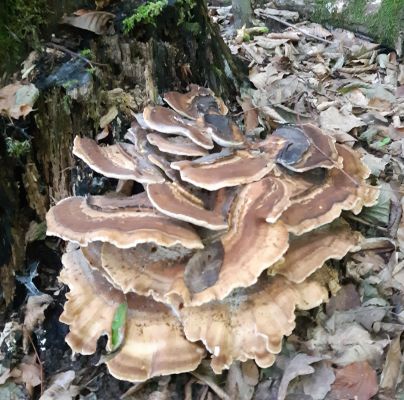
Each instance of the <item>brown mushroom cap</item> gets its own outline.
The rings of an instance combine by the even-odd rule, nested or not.
[[[129,141],[134,145],[136,152],[141,153],[139,154],[145,155],[150,154],[151,148],[147,139],[147,135],[148,133],[146,129],[142,128],[140,124],[135,120],[131,122],[131,127],[127,131],[124,138]]]
[[[87,138],[81,138],[76,136],[74,143],[73,153],[87,164],[91,169],[108,177],[120,179],[131,179],[143,183],[159,183],[164,182],[164,178],[160,171],[145,158],[137,153],[132,145],[124,143],[107,146],[99,146],[94,140]]]
[[[310,150],[302,160],[293,165],[294,171],[302,172],[321,167],[329,169],[335,167],[335,166],[342,167],[342,160],[337,151],[334,138],[333,138],[325,133],[319,128],[312,124],[300,125],[304,133],[311,143]]]
[[[150,144],[157,146],[160,151],[176,155],[191,156],[203,156],[208,154],[207,150],[203,149],[192,142],[192,141],[185,137],[178,136],[170,137],[165,137],[159,134],[155,133],[150,133],[147,135],[147,139]]]
[[[280,274],[286,277],[290,281],[296,283],[300,283],[322,266],[327,260],[332,259],[340,260],[349,252],[356,249],[362,237],[359,232],[353,232],[347,223],[340,222],[327,225],[316,230],[300,236],[295,237],[291,240],[289,248],[284,257],[284,261],[279,263],[268,271],[272,274]]]
[[[326,134],[319,128],[311,124],[305,124],[297,126],[286,126],[276,129],[271,136],[276,137],[283,138],[289,141],[289,144],[285,146],[283,150],[277,155],[277,162],[289,169],[298,172],[303,172],[318,168],[332,168],[336,166],[342,167],[342,161],[337,152],[333,138]]]
[[[47,215],[47,234],[60,237],[65,240],[76,242],[83,246],[95,241],[111,242],[118,247],[126,248],[135,246],[140,243],[151,242],[169,247],[180,244],[188,248],[203,248],[202,242],[191,226],[183,222],[174,220],[160,214],[149,205],[138,206],[136,196],[132,196],[134,207],[130,209],[125,198],[121,201],[125,204],[125,208],[117,208],[116,211],[106,210],[106,206],[99,208],[90,206],[84,197],[74,197],[66,198],[50,209]]]
[[[131,127],[125,135],[125,139],[131,141],[134,145],[135,153],[140,154],[148,160],[152,164],[156,166],[163,171],[168,178],[176,182],[179,178],[179,174],[170,167],[170,163],[162,152],[151,145],[147,138],[148,132],[139,125],[137,121],[132,121]],[[198,146],[192,144],[196,147]]]
[[[290,189],[281,179],[270,176],[264,178],[259,182],[265,187],[266,187],[260,200],[256,207],[256,213],[257,217],[263,218],[269,223],[273,223],[277,221],[285,210],[291,205],[290,196]]]
[[[369,206],[374,205],[377,200],[378,194],[378,188],[367,185],[365,180],[370,174],[369,170],[361,160],[359,154],[349,147],[342,145],[336,145],[339,154],[343,159],[343,170],[336,168],[331,169],[328,173],[325,183],[317,187],[291,205],[283,214],[281,218],[288,228],[293,234],[299,235],[331,222],[341,215],[342,210],[350,210],[355,214],[359,213],[364,206]]]
[[[154,153],[150,153],[147,157],[150,162],[160,168],[165,174],[168,178],[174,182],[176,182],[180,180],[179,172],[175,170],[171,167],[171,163],[163,156],[159,154]]]
[[[164,99],[168,104],[172,108],[181,115],[187,118],[196,119],[201,115],[209,113],[216,113],[225,114],[229,111],[221,99],[214,96],[214,93],[209,89],[191,83],[189,92],[183,94],[178,92],[171,91],[164,94]]]
[[[168,248],[147,244],[141,244],[129,249],[120,249],[108,243],[104,243],[101,250],[102,269],[112,280],[115,286],[121,289],[124,293],[133,292],[145,296],[152,296],[155,300],[167,303],[178,307],[182,300],[176,295],[167,295],[172,292],[182,292],[184,289],[183,277],[185,264],[191,254],[189,250],[179,246]]]
[[[265,154],[259,153],[253,153],[243,150],[227,153],[226,152],[213,154],[202,158],[191,161],[180,161],[171,163],[172,168],[179,170],[182,180],[204,189],[212,191],[225,187],[235,186],[259,180],[269,173],[274,166],[274,162],[269,159]]]
[[[175,183],[168,183],[166,184],[153,184],[147,186],[147,193],[150,200],[154,207],[162,213],[171,217],[213,230],[227,229],[227,223],[220,212],[206,210],[202,200],[195,196],[180,185]]]
[[[268,191],[277,191],[276,185],[271,185],[268,178],[245,186],[232,205],[229,218],[230,224],[229,230],[221,238],[224,256],[217,281],[207,288],[192,294],[185,282],[185,267],[190,257],[190,253],[176,256],[177,253],[167,253],[172,250],[156,247],[153,252],[148,251],[145,245],[139,246],[133,249],[117,249],[112,246],[104,244],[102,254],[102,266],[111,277],[118,287],[126,292],[133,291],[139,294],[152,295],[155,299],[177,306],[182,303],[186,306],[196,306],[213,300],[225,298],[233,289],[253,285],[263,271],[280,260],[288,247],[288,231],[281,222],[270,224],[265,221],[266,212],[262,218],[262,206],[269,200],[276,210],[277,206]],[[278,200],[282,203],[283,199]]]
[[[211,365],[215,373],[220,373],[223,369],[228,368],[234,360],[246,361],[253,358],[261,368],[269,367],[275,359],[274,355],[280,351],[283,335],[290,335],[295,327],[294,314],[296,307],[309,309],[317,306],[327,299],[328,293],[326,289],[315,281],[306,281],[300,284],[293,284],[286,279],[278,276],[271,279],[262,279],[252,287],[235,291],[223,301],[215,301],[196,307],[185,307],[181,309],[180,314],[186,337],[190,340],[195,342],[201,340],[213,355]]]
[[[63,258],[64,267],[59,278],[71,289],[66,296],[68,300],[65,304],[65,308],[60,320],[70,326],[70,332],[65,339],[73,350],[82,354],[91,354],[96,351],[97,341],[100,336],[106,334],[108,338],[107,349],[112,351],[112,323],[117,308],[126,302],[128,307],[124,340],[122,345],[110,360],[106,362],[110,373],[117,378],[132,381],[142,381],[154,376],[191,371],[197,367],[206,353],[199,345],[192,343],[185,339],[180,322],[176,318],[170,308],[149,298],[132,294],[126,296],[121,292],[113,288],[97,271],[91,270],[80,250],[76,250],[65,254]]]
[[[236,147],[241,146],[244,142],[244,136],[236,124],[228,117],[223,115],[213,114],[207,114],[203,116],[203,121],[206,131],[209,132],[212,138],[215,142],[221,146],[226,147]]]
[[[224,299],[234,288],[247,287],[255,283],[263,271],[280,260],[288,247],[288,235],[286,227],[280,222],[270,224],[258,215],[260,206],[269,189],[266,180],[247,184],[240,192],[233,203],[229,217],[229,229],[221,238],[224,250],[224,258],[217,282],[213,286],[193,295],[191,299],[184,298],[184,305],[199,305],[217,299]]]
[[[213,149],[213,143],[211,137],[201,129],[192,121],[187,121],[178,114],[170,109],[159,106],[153,107],[147,106],[143,112],[144,119],[149,128],[157,131],[158,132],[170,134],[176,134],[188,137],[191,140],[196,144],[206,149]]]

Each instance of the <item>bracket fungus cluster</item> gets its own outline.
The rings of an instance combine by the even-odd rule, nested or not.
[[[377,201],[378,190],[367,183],[369,171],[355,150],[334,143],[333,139],[311,124],[279,127],[263,140],[245,137],[228,115],[226,105],[208,89],[192,85],[189,93],[168,92],[163,99],[173,108],[148,106],[132,125],[125,137],[127,141],[103,146],[90,139],[76,137],[73,153],[96,171],[108,177],[136,181],[144,186],[144,192],[130,195],[120,193],[64,199],[51,208],[47,216],[48,233],[71,242],[62,260],[64,265],[60,278],[70,289],[61,319],[71,328],[66,340],[74,351],[84,354],[95,353],[98,338],[103,335],[108,336],[106,362],[111,374],[125,380],[140,381],[159,375],[190,371],[196,368],[204,357],[210,357],[213,370],[218,373],[230,366],[232,361],[254,359],[260,367],[270,367],[281,348],[282,337],[292,334],[295,324],[295,310],[315,307],[327,300],[328,290],[312,274],[330,259],[341,259],[358,245],[360,238],[340,216],[342,211],[360,212],[363,206],[371,206]],[[115,314],[122,304],[126,305],[126,316],[118,341],[114,329]]]

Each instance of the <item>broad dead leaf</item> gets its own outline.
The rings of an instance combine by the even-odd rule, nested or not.
[[[377,377],[375,370],[366,362],[356,362],[346,366],[346,367],[336,370],[336,379],[333,385],[330,395],[331,398],[337,400],[345,399],[350,400],[350,399],[357,400],[370,400],[378,391]]]

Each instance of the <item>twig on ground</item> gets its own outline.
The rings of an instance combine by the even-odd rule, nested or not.
[[[47,45],[46,46],[59,50],[68,54],[72,56],[73,57],[78,58],[82,60],[88,64],[91,68],[94,68],[94,65],[104,67],[109,66],[106,64],[104,64],[96,62],[91,61],[85,57],[80,54],[73,51],[61,45],[49,42],[45,44]]]

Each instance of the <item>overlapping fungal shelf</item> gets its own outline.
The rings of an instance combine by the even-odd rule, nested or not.
[[[254,359],[260,367],[270,367],[281,348],[282,338],[294,330],[295,310],[314,308],[327,299],[328,291],[311,275],[329,259],[340,259],[355,248],[361,239],[340,216],[343,210],[357,213],[376,202],[378,190],[367,183],[369,172],[354,149],[338,144],[314,125],[281,126],[263,140],[246,138],[227,114],[227,107],[208,89],[193,85],[187,94],[167,92],[164,99],[173,108],[148,106],[132,125],[125,137],[126,141],[104,146],[88,138],[75,137],[73,153],[96,171],[112,178],[137,181],[144,186],[144,192],[128,196],[118,192],[101,196],[71,197],[63,200],[50,209],[47,216],[48,233],[73,243],[64,255],[60,280],[70,288],[61,320],[71,327],[66,340],[74,351],[84,354],[94,353],[99,336],[108,335],[107,351],[115,350],[106,360],[110,373],[121,380],[142,381],[154,376],[190,371],[196,368],[204,357],[209,357],[214,371],[219,373],[230,366],[233,361]],[[116,350],[112,344],[114,315],[121,304],[128,304],[122,344]]]

